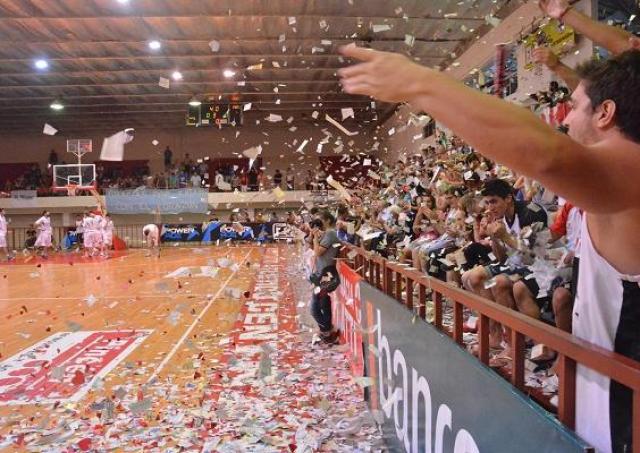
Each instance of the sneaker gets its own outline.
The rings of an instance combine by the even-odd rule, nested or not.
[[[339,331],[338,330],[334,331],[333,331],[326,335],[321,335],[321,338],[324,343],[332,345],[339,344]]]

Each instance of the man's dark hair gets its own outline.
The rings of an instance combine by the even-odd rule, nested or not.
[[[323,228],[323,224],[321,220],[319,219],[313,219],[309,224],[310,228],[316,228],[321,229]]]
[[[616,106],[614,121],[624,135],[636,143],[640,143],[640,83],[640,50],[629,50],[612,58],[602,61],[590,61],[578,67],[576,72],[584,83],[586,93],[590,100],[593,109],[607,100],[613,101]]]
[[[345,217],[349,216],[349,209],[347,206],[343,205],[339,205],[336,211],[338,217]]]
[[[335,218],[331,213],[327,211],[323,211],[320,215],[321,220],[326,223],[330,225],[334,225],[336,223],[336,219]]]
[[[495,178],[486,181],[482,190],[482,196],[497,196],[503,199],[513,195],[513,189],[512,185],[508,182],[501,179]]]

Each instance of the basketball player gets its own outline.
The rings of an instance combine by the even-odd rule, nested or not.
[[[148,249],[148,253],[145,255],[149,258],[152,254],[154,249],[156,250],[156,256],[158,257],[160,256],[159,237],[159,230],[157,225],[153,224],[147,224],[143,229],[143,234],[145,237]]]
[[[109,214],[105,214],[105,215],[102,219],[101,231],[102,233],[102,245],[103,247],[102,251],[101,256],[107,256],[108,252],[111,248],[113,244],[113,234],[114,224]]]
[[[35,248],[41,248],[40,252],[43,258],[48,259],[48,251],[52,244],[52,229],[49,211],[44,210],[42,216],[33,224],[37,231],[37,238],[35,244]]]
[[[7,261],[10,261],[16,257],[8,251],[6,238],[8,229],[8,223],[6,219],[4,209],[0,207],[0,248],[4,253]]]
[[[99,206],[96,211],[92,211],[94,223],[94,239],[96,254],[102,256],[104,250],[103,237],[103,233],[102,233],[104,217],[102,215]]]
[[[98,220],[93,212],[88,212],[83,220],[84,234],[84,244],[85,252],[84,257],[93,257],[98,253],[102,239],[100,227],[100,221]]]

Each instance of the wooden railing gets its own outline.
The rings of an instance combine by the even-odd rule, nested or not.
[[[511,329],[512,366],[510,376],[511,384],[520,390],[524,390],[525,366],[525,337],[546,345],[558,353],[558,419],[570,429],[575,429],[576,364],[583,365],[630,388],[633,393],[632,412],[633,453],[640,453],[640,363],[577,338],[572,335],[515,311],[426,275],[404,264],[390,262],[380,256],[358,247],[347,245],[343,254],[345,261],[370,284],[394,298],[428,322],[425,302],[429,293],[433,303],[434,315],[432,324],[438,329],[451,335],[454,341],[463,347],[463,308],[475,311],[478,315],[479,360],[489,365],[489,321],[493,320]],[[443,300],[445,296],[453,305],[453,323],[451,333],[443,326]],[[418,287],[418,304],[414,299],[414,289]]]

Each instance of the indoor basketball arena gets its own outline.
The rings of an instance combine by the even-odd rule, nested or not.
[[[477,0],[473,1],[287,0],[0,0],[0,439],[0,452],[177,452],[640,453],[640,183],[640,7],[634,0]]]

